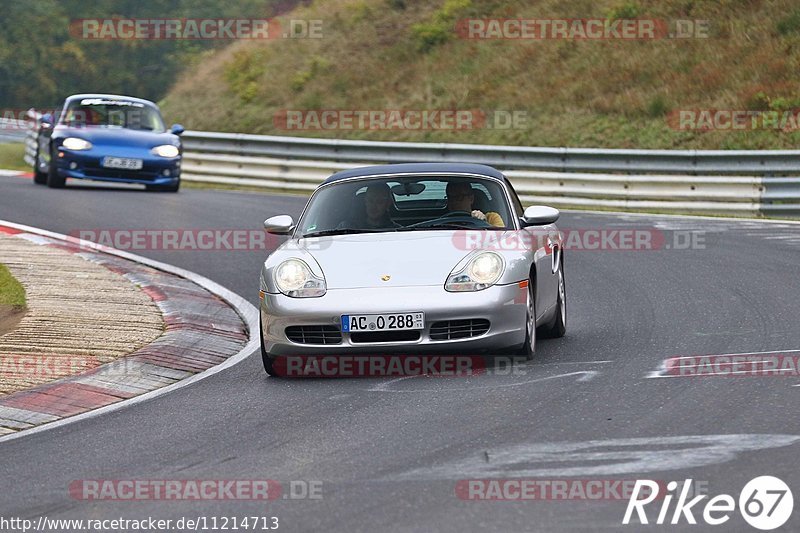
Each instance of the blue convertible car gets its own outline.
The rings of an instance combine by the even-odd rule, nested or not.
[[[177,192],[180,185],[180,170],[182,150],[179,136],[184,128],[176,124],[167,131],[158,107],[152,102],[134,97],[96,94],[81,94],[68,97],[59,116],[45,114],[39,120],[34,171],[34,182],[56,188],[64,187],[67,178],[143,184],[150,190]]]

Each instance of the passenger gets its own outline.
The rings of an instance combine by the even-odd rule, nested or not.
[[[384,183],[373,183],[368,186],[364,194],[364,198],[366,217],[362,226],[368,229],[392,229],[400,227],[400,225],[392,221],[389,214],[393,199],[391,190],[388,184]]]
[[[497,227],[505,227],[505,224],[501,216],[495,212],[489,212],[485,214],[481,211],[476,209],[473,210],[474,192],[468,181],[458,182],[450,181],[447,185],[446,189],[447,201],[447,210],[450,212],[463,212],[468,213],[474,218],[485,221],[491,225]]]

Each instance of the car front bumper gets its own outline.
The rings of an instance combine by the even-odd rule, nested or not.
[[[329,290],[324,296],[316,298],[291,298],[282,294],[265,294],[260,305],[262,334],[266,351],[272,355],[311,355],[409,353],[446,353],[475,354],[488,353],[522,345],[526,337],[527,289],[515,284],[496,286],[480,291],[452,293],[439,286],[339,289]],[[423,312],[425,316],[424,328],[417,340],[384,342],[353,342],[350,333],[341,332],[341,342],[334,344],[311,344],[294,342],[286,337],[285,329],[290,326],[331,326],[341,330],[341,315],[404,313]],[[479,336],[445,340],[433,340],[430,336],[430,326],[436,322],[465,319],[484,319],[490,321],[489,330]]]
[[[174,158],[154,158],[149,154],[145,157],[140,154],[121,153],[119,157],[142,159],[144,164],[141,169],[134,170],[105,168],[102,164],[104,157],[115,154],[95,154],[90,151],[85,152],[71,151],[63,149],[59,150],[62,155],[56,159],[56,169],[61,177],[67,178],[126,183],[134,183],[150,185],[171,185],[177,183],[180,178],[180,157]]]

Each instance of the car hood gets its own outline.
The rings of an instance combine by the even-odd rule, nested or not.
[[[172,133],[166,132],[157,133],[150,131],[119,128],[93,127],[79,127],[59,126],[54,130],[54,135],[61,139],[72,136],[86,140],[97,146],[110,146],[123,145],[129,147],[137,147],[149,149],[159,145],[170,144],[178,146],[178,137]]]
[[[328,289],[340,289],[370,287],[429,286],[443,286],[449,273],[469,252],[452,231],[418,231],[410,232],[348,235],[303,239],[297,243],[314,257],[324,273]],[[385,276],[391,276],[387,282],[381,279]]]

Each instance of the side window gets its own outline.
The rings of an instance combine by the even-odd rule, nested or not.
[[[516,192],[513,188],[509,186],[509,190],[512,201],[513,208],[517,217],[517,218],[521,218],[524,213],[524,208]]]

